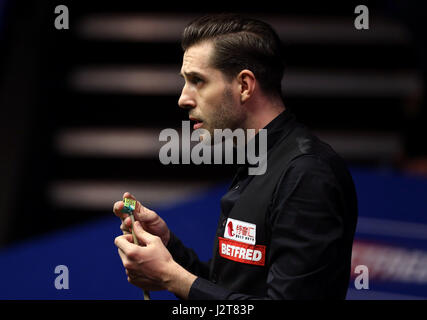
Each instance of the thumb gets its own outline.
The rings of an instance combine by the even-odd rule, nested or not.
[[[157,220],[159,217],[156,212],[142,205],[138,200],[136,206],[134,213],[135,219],[142,222],[150,224]]]
[[[156,239],[157,237],[148,232],[144,230],[139,221],[135,221],[134,226],[134,232],[140,244],[143,244],[148,245]]]

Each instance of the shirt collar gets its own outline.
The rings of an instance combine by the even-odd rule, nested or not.
[[[267,129],[267,150],[269,151],[274,144],[276,143],[284,129],[287,123],[294,117],[290,110],[286,109],[283,111],[265,126],[263,129]],[[258,134],[256,136],[258,139]]]
[[[286,109],[283,111],[266,125],[263,129],[267,129],[267,154],[275,144],[282,134],[288,123],[295,117],[291,111]],[[248,163],[238,164],[237,165],[238,172],[245,170],[247,171]],[[259,132],[254,137],[256,144],[260,143],[259,142]],[[234,147],[234,152],[237,149]]]

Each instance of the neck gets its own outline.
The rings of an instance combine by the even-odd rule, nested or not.
[[[246,120],[244,127],[246,129],[255,129],[256,133],[263,128],[275,118],[282,112],[286,109],[282,100],[280,99],[270,99],[266,97],[263,97],[253,102],[248,108],[248,112]]]

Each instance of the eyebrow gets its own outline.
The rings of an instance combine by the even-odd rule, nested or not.
[[[188,78],[189,77],[194,77],[205,78],[205,76],[200,73],[194,71],[192,72],[184,72],[184,75],[182,72],[179,72],[179,74],[181,77],[185,77],[184,76]]]

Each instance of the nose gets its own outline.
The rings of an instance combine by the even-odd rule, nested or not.
[[[182,90],[181,95],[178,101],[179,108],[188,109],[196,107],[196,102],[194,98],[193,98],[189,89],[186,84],[185,84]]]

